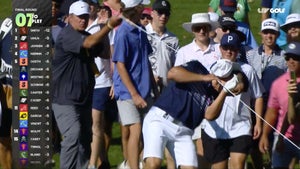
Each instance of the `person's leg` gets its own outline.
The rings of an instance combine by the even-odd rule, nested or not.
[[[252,147],[253,149],[253,141],[252,136],[248,135],[245,135],[241,136],[231,139],[230,148],[230,167],[234,169],[244,169],[246,162],[247,156],[248,156],[251,149]]]
[[[104,154],[105,150],[104,143],[104,132],[102,126],[101,126],[104,120],[103,119],[103,112],[95,109],[92,109],[92,134],[91,153],[91,155],[89,163],[89,167],[96,167],[101,164],[104,159]]]
[[[0,165],[2,168],[3,169],[11,169],[12,167],[12,152],[11,141],[11,137],[9,136],[7,137],[0,137]]]
[[[131,169],[139,169],[139,162],[140,146],[137,146],[140,144],[141,138],[141,123],[137,123],[129,125],[129,136],[127,146],[127,152],[128,162]]]
[[[121,128],[122,136],[121,134],[122,141],[123,155],[125,160],[123,162],[125,166],[129,164],[130,168],[134,169],[138,168],[139,154],[139,145],[140,140],[136,140],[136,139],[140,139],[141,133],[141,126],[140,122],[141,120],[141,116],[139,112],[134,104],[132,100],[118,100],[117,102],[121,124]],[[133,146],[135,147],[131,149],[129,149]],[[134,144],[134,145],[130,145],[130,144]]]
[[[198,169],[206,169],[210,168],[211,165],[210,164],[204,157],[203,147],[202,140],[201,138],[198,138],[195,143],[196,145],[196,150],[198,162]]]
[[[214,163],[211,165],[211,169],[227,169],[228,167],[228,160],[224,160],[219,162]]]
[[[87,166],[90,154],[90,133],[91,123],[85,124],[83,127],[81,123],[88,122],[88,118],[80,119],[81,117],[79,111],[75,106],[65,105],[52,104],[52,108],[57,122],[58,127],[63,137],[61,144],[60,161],[60,168],[69,169],[86,168]],[[86,113],[87,116],[91,114],[90,111],[92,110],[85,110],[81,113]]]
[[[167,147],[170,152],[171,156],[174,158],[176,162],[177,168],[184,169],[197,169],[198,165],[196,151],[195,145],[192,139],[193,130],[187,127],[180,123],[178,124],[170,123],[178,127],[178,129],[174,131],[174,137],[172,138],[173,142],[169,143],[170,142],[167,143]]]
[[[170,153],[167,148],[166,150],[165,148],[165,152],[164,150],[165,154],[165,156],[167,169],[176,169],[176,167],[175,162]]]
[[[146,115],[143,122],[143,126],[142,130],[144,143],[143,152],[144,169],[160,169],[162,164],[162,160],[164,155],[165,146],[170,134],[168,129],[168,125],[164,124],[164,119],[156,114],[158,109],[154,107],[150,109],[150,110]]]
[[[243,153],[232,153],[234,152],[230,153],[230,166],[234,169],[244,169],[245,164],[247,156],[247,154]]]
[[[11,135],[12,117],[12,111],[9,109],[5,110],[3,108],[2,112],[2,115],[0,129],[0,166],[2,166],[2,169],[11,169],[12,167],[12,142]]]
[[[218,139],[210,137],[202,128],[201,133],[201,135],[202,145],[204,157],[211,165],[211,169],[227,169],[228,167],[228,160],[230,156],[230,151],[229,147],[231,144],[229,140]]]

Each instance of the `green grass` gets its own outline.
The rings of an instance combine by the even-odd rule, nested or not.
[[[208,7],[209,0],[170,0],[172,7],[171,17],[169,22],[167,26],[169,30],[177,35],[180,41],[180,45],[182,46],[191,42],[193,37],[191,33],[186,32],[182,27],[183,22],[190,22],[192,13],[206,12]],[[115,122],[113,130],[113,138],[111,146],[109,152],[109,157],[112,167],[116,167],[123,159],[121,151],[120,140],[120,134],[119,125]],[[260,0],[256,0],[252,3],[250,3],[251,10],[249,15],[252,31],[259,45],[261,39],[259,35],[260,25],[261,24],[260,19],[260,15],[257,11],[260,5]],[[1,8],[0,13],[0,20],[2,20],[6,17],[11,15],[12,10],[11,6],[12,0],[0,0],[0,4]],[[58,153],[53,156],[57,163],[55,169],[59,169],[59,162],[58,157],[59,159]]]

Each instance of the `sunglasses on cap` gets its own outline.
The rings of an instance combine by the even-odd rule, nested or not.
[[[142,20],[146,19],[151,20],[152,18],[150,15],[146,14],[142,14],[140,19]]]
[[[296,61],[300,61],[300,56],[299,55],[291,54],[286,54],[285,56],[285,60],[288,61],[292,58],[292,59]]]
[[[170,17],[170,11],[164,10],[155,10],[159,16],[163,15],[163,14],[168,17],[169,15]]]
[[[236,29],[236,27],[232,27],[222,26],[221,28],[223,32],[227,32],[229,29],[230,32]]]

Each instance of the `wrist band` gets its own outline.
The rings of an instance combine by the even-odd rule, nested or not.
[[[107,24],[106,24],[109,29],[113,29],[115,27],[111,26],[111,25],[108,20]]]

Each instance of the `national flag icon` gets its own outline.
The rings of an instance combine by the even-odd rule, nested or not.
[[[28,50],[28,42],[19,42],[19,46],[20,50]]]
[[[19,53],[19,57],[22,58],[28,58],[28,50],[20,50]]]
[[[28,159],[24,158],[20,158],[19,161],[21,166],[26,166],[28,162]],[[20,154],[20,156],[21,156],[21,155]]]
[[[27,102],[28,98],[26,97],[20,97],[20,103],[23,104],[27,104]]]
[[[20,58],[19,61],[19,65],[22,66],[28,66],[28,58]]]
[[[20,136],[27,136],[28,134],[28,128],[20,128],[19,130]]]
[[[28,90],[26,89],[22,89],[18,91],[21,93],[19,93],[21,97],[25,97],[28,96]]]
[[[26,72],[20,72],[19,79],[19,80],[26,81],[28,80],[28,73]]]
[[[29,113],[28,112],[28,104],[19,104],[19,109],[20,113],[23,112]]]
[[[19,120],[28,120],[28,112],[20,112],[19,115]],[[28,108],[27,107],[27,109],[28,109]]]
[[[20,142],[23,143],[27,143],[28,141],[28,140],[27,136],[24,135],[20,137]]]
[[[22,128],[28,128],[28,120],[19,120],[19,127]]]
[[[28,89],[28,81],[19,81],[19,89]]]
[[[22,143],[19,145],[20,151],[27,151],[28,149],[28,145],[26,143]]]
[[[21,151],[19,152],[20,154],[20,158],[25,159],[29,158],[28,157],[28,151]]]

